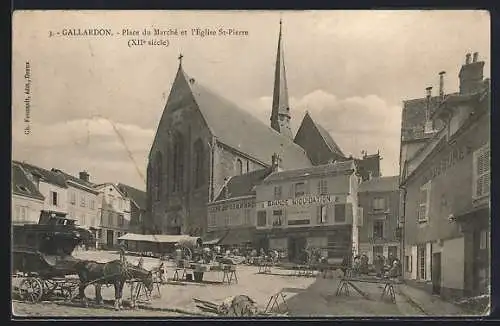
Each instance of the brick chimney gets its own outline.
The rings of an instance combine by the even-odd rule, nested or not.
[[[433,132],[433,122],[430,118],[431,114],[431,107],[432,87],[430,86],[426,88],[426,99],[425,118],[424,133],[429,133]]]
[[[82,181],[90,182],[89,180],[90,176],[88,172],[84,171],[80,172],[79,173],[79,179],[84,180]]]
[[[460,94],[468,94],[473,93],[481,89],[482,87],[484,77],[483,72],[485,61],[478,61],[478,54],[476,51],[473,55],[472,62],[470,52],[466,56],[466,60],[464,66],[463,64],[459,73],[460,87]]]
[[[439,74],[439,95],[443,100],[444,94],[444,77],[446,73],[445,71],[441,71]]]
[[[282,161],[280,156],[276,153],[274,153],[272,157],[272,172],[278,172],[282,171]]]

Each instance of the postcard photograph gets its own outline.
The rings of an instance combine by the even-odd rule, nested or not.
[[[14,317],[131,317],[198,318],[484,316],[490,313],[490,128],[491,94],[490,14],[479,10],[190,11],[65,11],[14,11],[12,35],[12,133],[11,196],[12,310]]]

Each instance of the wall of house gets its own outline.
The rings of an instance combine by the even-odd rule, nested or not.
[[[67,188],[60,187],[46,182],[40,181],[39,184],[39,190],[41,194],[45,197],[44,206],[43,210],[48,210],[60,212],[64,213],[68,213],[67,200]],[[53,205],[51,192],[57,192],[57,205]]]
[[[92,227],[96,228],[99,226],[98,205],[98,193],[91,192],[78,188],[69,186],[67,190],[68,191],[67,198],[68,215],[73,218],[76,219],[78,224],[85,227]]]
[[[251,227],[255,225],[255,197],[247,198],[243,199],[229,199],[216,202],[209,204],[208,209],[208,231],[214,231],[234,227]]]
[[[41,211],[44,207],[44,202],[41,200],[35,199],[28,197],[12,194],[11,213],[11,223],[16,224],[36,224],[38,223]]]
[[[110,183],[99,188],[98,203],[99,224],[98,241],[101,244],[108,244],[108,231],[113,232],[113,245],[118,244],[118,238],[128,232],[131,216],[131,203],[129,199],[121,195],[121,193]],[[119,216],[124,216],[122,221]]]

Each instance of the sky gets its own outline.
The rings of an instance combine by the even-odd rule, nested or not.
[[[399,145],[402,104],[404,100],[423,97],[427,86],[433,86],[437,93],[440,71],[446,71],[445,92],[458,91],[458,73],[467,53],[479,52],[479,60],[485,61],[485,77],[490,77],[490,17],[487,11],[358,11],[205,11],[201,12],[191,11],[47,11],[15,12],[13,17],[12,158],[47,168],[57,168],[75,175],[84,170],[89,172],[92,183],[119,182],[144,189],[148,154],[179,63],[178,56],[182,52],[184,70],[190,76],[269,124],[280,17],[283,21],[284,52],[292,119],[292,131],[296,132],[306,111],[328,131],[347,155],[360,156],[363,149],[371,153],[380,151],[382,175],[397,175],[399,161]],[[156,29],[188,30],[187,36],[122,36],[123,29],[142,31]],[[113,36],[61,36],[65,29],[105,28],[112,30]],[[246,31],[245,35],[196,37],[191,31],[197,29]],[[130,39],[168,40],[168,45],[128,46]],[[29,62],[29,123],[26,119],[26,62]],[[24,133],[29,124],[30,134]]]

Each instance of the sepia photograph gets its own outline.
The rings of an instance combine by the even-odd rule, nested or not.
[[[11,297],[13,318],[100,317],[162,318],[415,317],[486,316],[490,314],[491,253],[490,165],[491,65],[490,13],[483,10],[447,10],[201,11],[26,10],[12,12]]]

